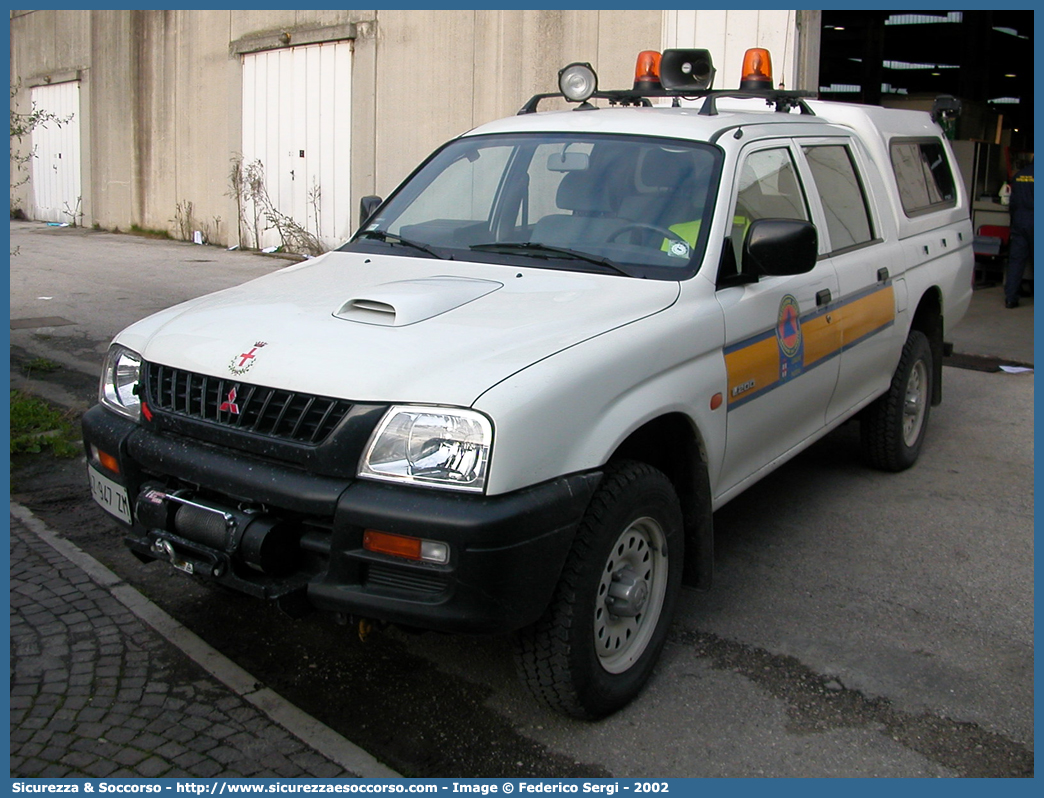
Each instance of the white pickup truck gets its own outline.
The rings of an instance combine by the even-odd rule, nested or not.
[[[867,460],[876,467],[901,471],[918,458],[932,405],[940,402],[944,340],[971,300],[973,239],[967,198],[947,141],[929,114],[818,101],[773,89],[759,53],[738,91],[712,91],[704,51],[666,51],[661,76],[643,74],[632,90],[598,91],[590,65],[575,64],[560,72],[562,95],[575,109],[538,113],[539,95],[516,116],[478,127],[442,146],[385,200],[363,200],[364,224],[339,250],[143,319],[117,335],[106,359],[99,402],[82,421],[94,497],[124,527],[126,544],[143,560],[159,559],[198,577],[277,602],[290,613],[326,610],[365,627],[375,622],[460,633],[516,633],[519,672],[538,698],[571,716],[597,719],[627,704],[643,687],[662,649],[683,582],[707,588],[713,571],[713,511],[848,419],[859,419]]]

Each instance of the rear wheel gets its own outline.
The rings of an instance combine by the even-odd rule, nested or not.
[[[663,647],[680,590],[683,560],[683,536],[680,506],[672,485],[662,473],[646,464],[627,462],[609,467],[589,505],[550,606],[540,620],[517,635],[516,661],[521,679],[539,700],[556,710],[578,718],[595,719],[609,714],[628,704],[643,688]]]
[[[933,386],[933,362],[929,341],[922,332],[913,329],[906,340],[899,364],[893,376],[889,390],[866,409],[861,421],[861,434],[864,453],[872,465],[883,470],[900,471],[912,466],[919,456],[928,424]]]

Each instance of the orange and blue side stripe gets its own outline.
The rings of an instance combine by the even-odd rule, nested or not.
[[[725,348],[724,352],[728,383],[727,407],[730,411],[760,397],[891,327],[895,320],[895,299],[892,284],[889,280],[797,316],[790,308],[796,308],[796,300],[788,295],[781,303],[776,325]]]

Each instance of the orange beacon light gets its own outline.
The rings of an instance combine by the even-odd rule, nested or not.
[[[634,84],[633,89],[637,91],[643,89],[660,88],[660,75],[661,53],[653,50],[646,50],[639,53],[636,62]]]
[[[746,51],[742,68],[742,76],[739,88],[743,91],[763,91],[772,90],[772,76],[771,57],[768,50],[763,48],[751,48]]]

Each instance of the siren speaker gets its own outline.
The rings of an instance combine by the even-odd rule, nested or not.
[[[712,88],[715,73],[710,52],[704,49],[669,49],[663,51],[660,69],[661,82],[664,89],[701,91]]]

